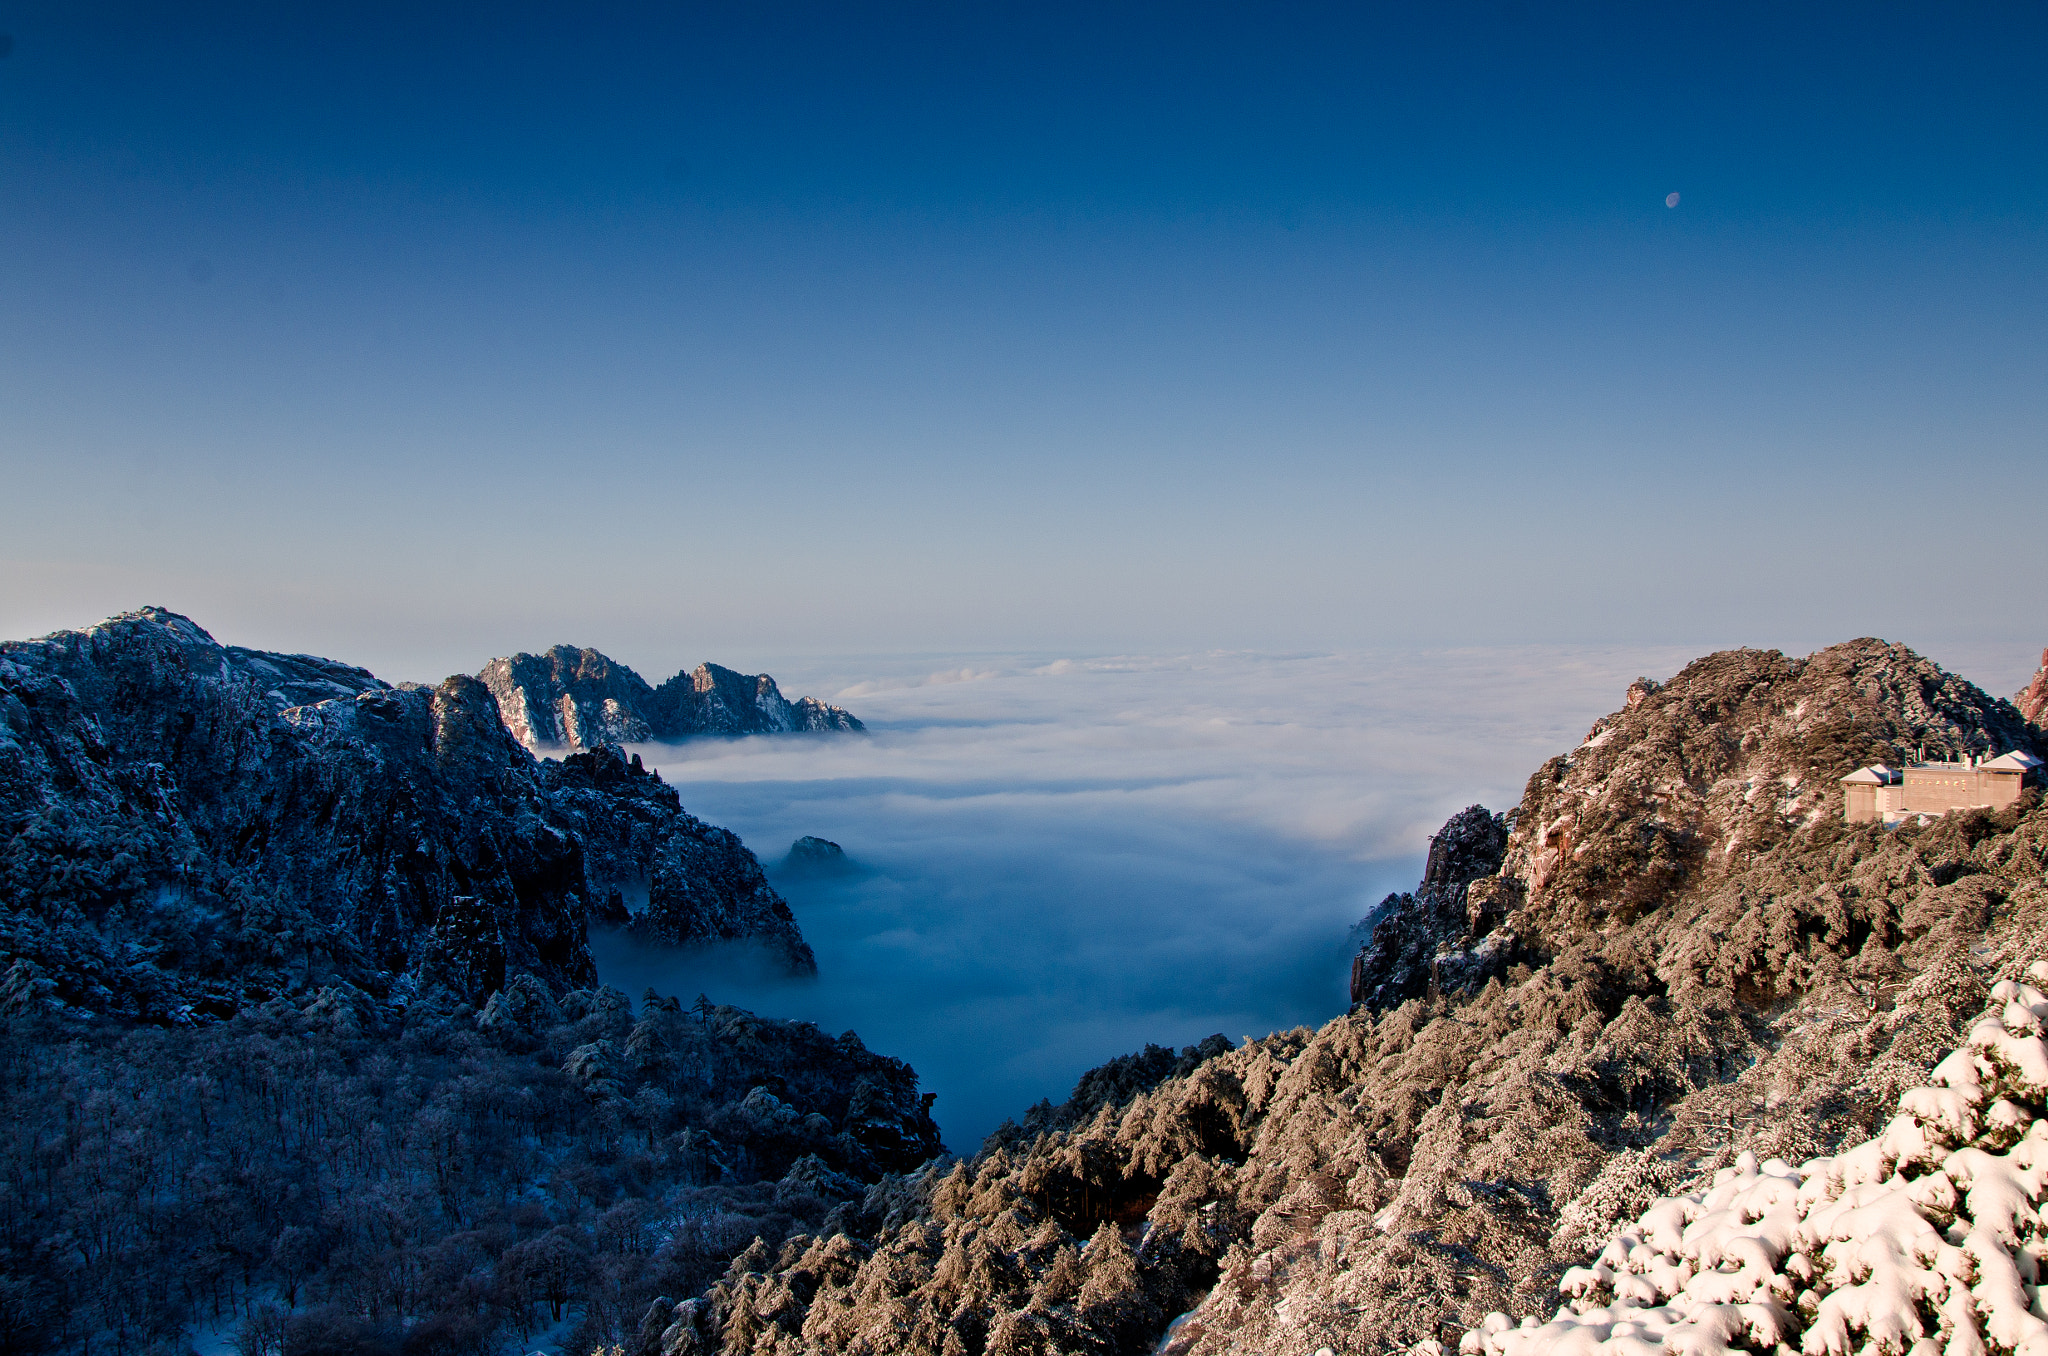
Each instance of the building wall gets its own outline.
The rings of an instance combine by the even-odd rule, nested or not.
[[[1847,784],[1845,788],[1846,796],[1845,817],[1848,822],[1855,823],[1874,821],[1879,815],[1876,798],[1877,787],[1869,784]]]
[[[1942,813],[1954,809],[1984,806],[1996,808],[2011,804],[2019,798],[2022,778],[2016,773],[1986,771],[1959,762],[1907,767],[1904,772],[1902,808],[1908,812]]]

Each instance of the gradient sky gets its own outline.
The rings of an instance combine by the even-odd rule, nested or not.
[[[1872,632],[1923,646],[2048,641],[2039,601],[2048,496],[2048,10],[2037,4],[1209,6],[105,6],[71,1],[0,7],[0,543],[0,634],[27,635],[154,601],[188,612],[228,641],[329,653],[418,679],[562,640],[678,660],[851,650],[1599,642],[1812,645]]]

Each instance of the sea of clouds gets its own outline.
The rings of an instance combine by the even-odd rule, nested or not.
[[[1233,1039],[1326,1020],[1346,1007],[1350,929],[1386,892],[1414,887],[1432,831],[1466,804],[1507,809],[1542,761],[1579,743],[1596,716],[1617,708],[1635,676],[1668,677],[1698,652],[1664,647],[1521,647],[1422,652],[1289,655],[1218,653],[1156,657],[973,656],[811,661],[777,668],[784,691],[828,696],[867,722],[867,736],[788,736],[639,747],[699,817],[735,829],[763,861],[819,957],[816,981],[780,980],[739,950],[657,955],[598,938],[602,977],[637,996],[644,986],[857,1031],[871,1047],[909,1060],[919,1072],[951,1149],[971,1152],[997,1123],[1043,1097],[1061,1101],[1084,1069],[1150,1042],[1182,1046],[1219,1031]],[[839,842],[859,869],[843,877],[811,877],[781,864],[790,842],[805,834]]]

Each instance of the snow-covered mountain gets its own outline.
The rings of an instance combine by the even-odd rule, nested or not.
[[[189,1352],[199,1329],[259,1352],[493,1353],[553,1331],[580,1353],[618,1344],[656,1294],[700,1291],[756,1236],[861,1225],[866,1196],[942,1150],[916,1071],[843,1033],[649,990],[638,1000],[597,984],[586,928],[603,920],[654,943],[739,939],[798,974],[816,967],[788,909],[737,837],[685,814],[673,788],[611,745],[539,762],[510,735],[477,679],[396,688],[334,661],[222,646],[185,616],[150,608],[85,629],[0,645],[0,1217],[0,1351]]]

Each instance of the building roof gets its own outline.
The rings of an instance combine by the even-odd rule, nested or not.
[[[2028,772],[2042,766],[2042,760],[2028,753],[2017,751],[2013,751],[1987,761],[1980,765],[1982,769],[2003,772]]]
[[[1886,766],[1879,764],[1861,768],[1841,778],[1844,783],[1879,785],[1890,785],[1897,781],[1899,775]]]

